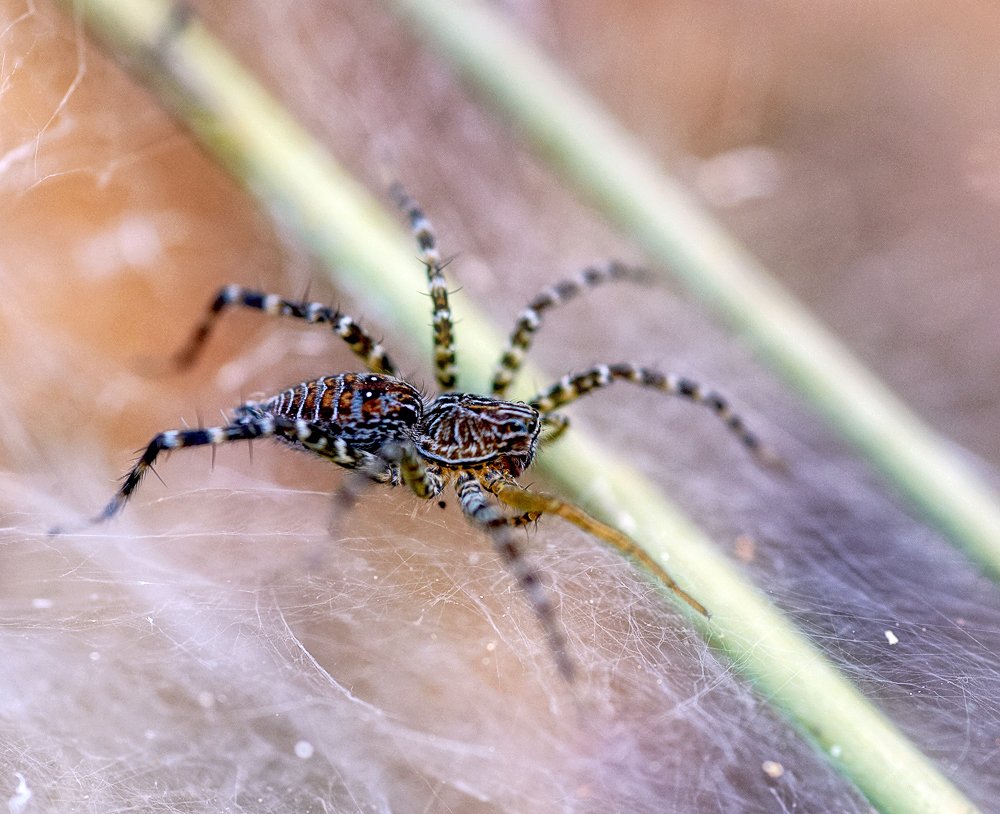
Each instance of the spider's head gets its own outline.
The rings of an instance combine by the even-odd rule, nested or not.
[[[446,393],[433,400],[425,410],[418,440],[418,448],[423,456],[445,467],[477,467],[483,465],[495,465],[503,467],[515,478],[531,464],[536,450],[541,423],[538,411],[526,404],[470,394]]]

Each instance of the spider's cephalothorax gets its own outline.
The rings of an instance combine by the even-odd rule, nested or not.
[[[500,469],[510,477],[517,477],[530,465],[534,457],[541,425],[541,414],[531,405],[464,393],[446,393],[437,397],[426,406],[423,420],[419,424],[419,436],[415,439],[418,453],[426,460],[450,468],[475,469],[485,467]]]
[[[364,363],[369,372],[336,374],[295,385],[267,399],[241,404],[225,426],[164,431],[154,437],[94,522],[106,521],[123,507],[162,451],[271,437],[320,456],[377,482],[404,485],[420,498],[432,499],[451,483],[466,517],[487,533],[537,614],[562,673],[569,678],[572,668],[554,609],[535,569],[524,556],[517,527],[546,513],[556,514],[643,563],[682,600],[703,614],[706,609],[677,585],[667,572],[629,537],[558,498],[521,487],[515,480],[533,463],[539,441],[552,442],[568,427],[568,419],[554,411],[620,379],[700,403],[714,411],[749,449],[767,461],[767,453],[721,396],[686,378],[627,363],[598,365],[575,375],[566,375],[525,403],[504,400],[508,388],[520,368],[544,312],[599,284],[618,279],[646,280],[646,273],[615,262],[590,268],[539,293],[521,313],[494,373],[490,396],[458,392],[453,325],[442,264],[428,219],[399,185],[392,186],[393,198],[408,218],[419,245],[432,299],[435,372],[440,395],[428,398],[401,378],[382,346],[347,315],[318,303],[298,302],[231,284],[220,291],[186,346],[176,356],[178,368],[193,363],[224,308],[242,307],[328,325]]]

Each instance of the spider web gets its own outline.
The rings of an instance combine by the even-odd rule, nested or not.
[[[208,421],[249,394],[356,365],[334,336],[232,314],[191,374],[165,376],[156,364],[177,346],[216,287],[230,280],[296,295],[319,275],[308,259],[69,20],[46,2],[0,3],[0,167],[4,193],[0,313],[0,559],[0,792],[10,811],[669,812],[870,811],[867,803],[722,659],[698,639],[643,577],[590,539],[549,520],[528,534],[532,556],[556,597],[581,679],[572,690],[560,681],[534,619],[486,542],[453,507],[417,506],[411,496],[372,489],[349,514],[333,511],[340,475],[321,462],[268,445],[176,454],[161,464],[119,521],[78,535],[47,539],[45,527],[102,506],[133,450],[159,429]],[[691,513],[830,657],[984,810],[1000,791],[995,765],[1000,744],[1000,591],[906,508],[739,346],[675,293],[610,289],[548,321],[535,354],[551,372],[627,357],[718,383],[796,466],[794,484],[758,471],[708,415],[623,388],[573,407],[573,422],[607,439]],[[824,142],[805,98],[832,83],[827,73],[789,89],[772,66],[811,64],[792,43],[809,25],[778,5],[766,54],[736,5],[726,68],[698,63],[671,81],[676,109],[695,133],[709,114],[681,94],[729,71],[719,136],[692,141],[691,153],[711,154],[751,136],[765,145],[770,183],[717,199],[740,202],[731,219],[765,257],[791,257],[802,275],[792,281],[891,382],[995,467],[996,399],[980,373],[996,366],[996,286],[966,243],[995,247],[997,240],[970,212],[999,187],[989,123],[960,118],[972,174],[963,210],[934,174],[879,190],[851,161],[867,142],[847,129]],[[490,304],[501,327],[537,289],[603,256],[631,257],[632,249],[574,201],[391,20],[366,2],[212,4],[202,9],[213,29],[376,191],[385,154],[436,221],[462,299]],[[707,43],[721,13],[682,4],[606,20],[565,3],[513,3],[523,25],[572,63],[585,41],[621,70],[575,62],[651,142],[660,137],[656,96],[634,77],[657,74],[643,50],[623,47],[663,25]],[[409,347],[374,301],[313,282],[310,296],[337,302],[377,331],[416,384],[431,381],[427,347]],[[896,70],[926,90],[906,91],[868,128],[931,163],[940,143],[904,141],[898,115],[945,117],[927,76],[900,63]],[[765,136],[769,108],[748,77],[756,77],[798,115],[782,154]],[[846,21],[819,40],[868,80],[875,68],[844,57],[863,36]],[[953,30],[936,63],[957,72],[974,54]],[[874,305],[870,292],[912,268],[916,290]],[[904,28],[878,31],[890,55],[907,45]],[[927,203],[917,215],[894,201],[906,192]],[[935,225],[943,211],[964,220],[951,231]],[[861,228],[867,206],[893,212]],[[802,240],[801,212],[819,227]],[[951,278],[930,268],[947,254]],[[845,266],[851,274],[809,276]]]

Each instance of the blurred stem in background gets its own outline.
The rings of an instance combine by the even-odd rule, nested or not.
[[[948,454],[945,447],[763,273],[762,269],[648,160],[641,149],[578,90],[493,15],[472,2],[392,1],[419,23],[420,32],[458,63],[463,73],[524,130],[531,141],[657,259],[675,271],[727,317],[889,475],[979,561],[1000,575],[1000,517],[993,496]],[[81,11],[90,27],[151,84],[224,166],[252,190],[275,214],[290,222],[341,283],[419,342],[426,339],[426,302],[411,295],[414,247],[401,228],[262,90],[183,7],[160,0],[91,0],[83,5],[63,0],[68,9]],[[691,618],[706,638],[722,650],[882,811],[973,812],[974,806],[717,553],[711,542],[648,484],[589,440],[575,433],[546,454],[545,469],[572,494],[592,493],[597,482],[606,497],[589,505],[611,523],[626,513],[636,522],[636,540],[713,611],[712,621]],[[491,353],[500,344],[482,317],[463,309],[460,359],[465,380],[486,381]]]

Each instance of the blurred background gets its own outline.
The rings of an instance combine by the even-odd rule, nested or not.
[[[219,286],[230,281],[341,305],[384,340],[412,381],[431,386],[430,346],[409,343],[364,292],[335,290],[296,238],[217,167],[141,86],[90,42],[78,24],[47,0],[0,0],[0,280],[0,508],[0,627],[6,664],[0,675],[0,795],[13,811],[868,812],[867,802],[679,618],[632,566],[552,519],[530,534],[532,555],[556,595],[583,678],[572,692],[559,679],[532,617],[485,541],[450,507],[418,506],[411,496],[372,489],[349,514],[335,513],[330,494],[343,480],[333,466],[266,444],[179,453],[159,465],[120,520],[77,536],[46,538],[45,529],[98,511],[138,450],[159,430],[208,422],[249,396],[357,365],[335,336],[251,314],[229,314],[195,369],[176,376],[163,369]],[[494,4],[607,107],[898,394],[995,485],[1000,453],[999,369],[1000,58],[1000,9],[989,3],[634,2],[514,1]],[[777,378],[681,289],[604,289],[551,315],[533,355],[553,375],[601,361],[635,360],[715,384],[797,467],[793,483],[761,473],[703,411],[621,386],[572,407],[573,423],[601,437],[675,499],[960,788],[987,811],[1000,791],[1000,591],[917,515]],[[386,161],[432,216],[452,275],[459,347],[463,300],[485,309],[504,332],[538,289],[604,257],[646,262],[633,244],[578,201],[383,5],[353,0],[287,3],[191,3],[217,37],[383,202]],[[413,297],[424,296],[420,266],[413,261]]]

